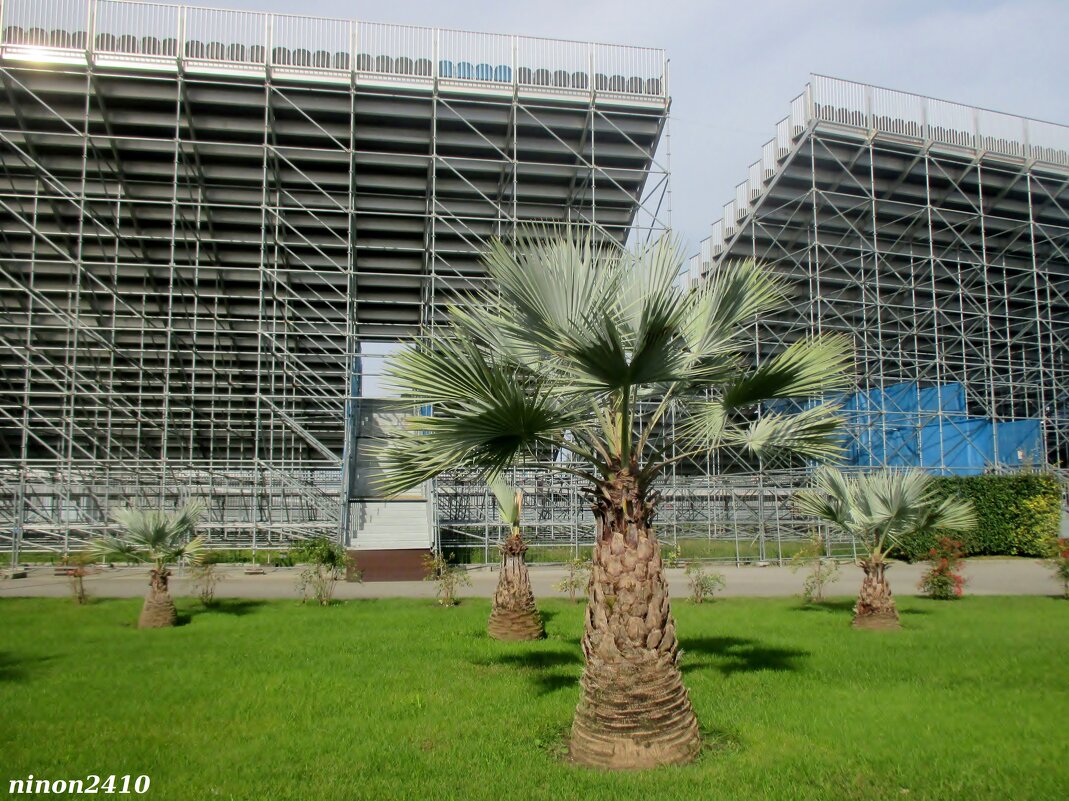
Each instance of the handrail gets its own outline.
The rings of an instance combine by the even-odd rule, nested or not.
[[[199,67],[252,68],[311,74],[404,77],[409,80],[528,88],[569,95],[623,95],[646,99],[667,99],[667,59],[660,49],[355,21],[351,20],[121,0],[5,0],[0,6],[0,51],[27,51],[39,59],[79,52],[91,58],[147,63],[174,61]]]

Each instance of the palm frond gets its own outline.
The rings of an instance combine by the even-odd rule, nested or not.
[[[780,353],[727,387],[722,399],[726,408],[741,409],[772,399],[806,399],[845,390],[850,386],[851,378],[846,369],[852,353],[851,341],[843,336],[828,336],[824,338],[801,340],[792,344]]]
[[[684,327],[684,332],[693,360],[697,362],[719,356],[732,346],[744,332],[743,325],[760,315],[778,309],[784,303],[784,292],[781,283],[770,270],[748,260],[741,262],[731,262],[720,265],[696,291],[689,307]]]
[[[495,477],[489,481],[489,486],[496,500],[501,520],[511,528],[519,527],[522,505],[522,495],[521,491],[510,485],[500,477]]]
[[[794,454],[805,458],[821,460],[834,460],[841,455],[843,448],[840,432],[843,420],[837,415],[838,407],[831,405],[822,405],[793,414],[767,413],[744,429],[731,432],[725,440],[744,447],[756,455],[763,458],[783,453]]]

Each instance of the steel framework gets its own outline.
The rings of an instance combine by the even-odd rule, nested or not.
[[[0,541],[17,561],[20,549],[66,550],[107,525],[109,507],[133,497],[166,503],[199,496],[209,504],[206,531],[214,544],[265,549],[314,532],[349,536],[353,449],[361,434],[362,354],[368,343],[432,334],[441,312],[484,280],[478,256],[485,239],[525,221],[569,221],[592,226],[606,241],[649,236],[667,227],[668,157],[658,150],[668,117],[667,61],[659,50],[112,0],[5,0],[0,8]]]

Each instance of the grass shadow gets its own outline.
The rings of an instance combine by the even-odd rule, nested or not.
[[[856,600],[852,599],[840,599],[809,602],[802,602],[796,609],[796,611],[809,612],[852,612]]]
[[[54,657],[43,657],[21,658],[9,653],[0,652],[0,682],[24,682],[31,679],[33,672],[32,668],[52,661]]]
[[[565,668],[582,665],[582,655],[575,651],[549,650],[529,650],[521,652],[502,654],[489,658],[472,660],[470,664],[486,668],[501,667],[518,670],[525,674],[540,696],[578,685],[578,672]]]
[[[194,606],[178,611],[176,622],[177,627],[187,625],[196,617],[204,615],[220,614],[238,617],[243,617],[256,611],[267,604],[266,600],[230,598],[225,599],[217,599],[207,606],[199,602]]]
[[[681,641],[681,649],[688,655],[697,655],[699,659],[692,661],[685,660],[681,670],[685,673],[704,668],[713,667],[726,676],[744,672],[752,672],[764,670],[793,672],[800,670],[799,660],[810,655],[809,651],[800,649],[765,646],[756,640],[734,637],[705,637]]]

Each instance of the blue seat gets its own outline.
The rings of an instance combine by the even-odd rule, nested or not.
[[[410,75],[414,73],[414,61],[408,57],[399,57],[394,61],[395,72],[404,75]]]
[[[382,73],[390,73],[394,72],[394,59],[387,55],[378,55],[375,60],[375,71]]]
[[[242,63],[246,62],[247,49],[244,45],[237,43],[233,43],[227,46],[226,53],[227,60],[231,62]]]
[[[484,63],[480,63],[475,68],[475,79],[483,81],[488,81],[493,80],[493,68],[490,64]]]
[[[370,54],[364,53],[358,53],[356,57],[356,69],[359,71],[372,71],[374,68],[374,59]]]
[[[334,69],[343,70],[349,70],[350,64],[350,58],[349,53],[342,51],[333,53],[333,65]]]
[[[296,66],[300,66],[307,67],[312,65],[312,53],[307,49],[299,48],[293,50],[293,64]]]
[[[517,69],[517,81],[521,84],[530,84],[532,81],[533,73],[531,68],[527,67],[521,67]]]
[[[551,86],[551,74],[548,69],[540,68],[541,69],[536,69],[533,75],[532,81],[535,85],[542,86]]]
[[[494,80],[499,82],[508,83],[512,83],[512,69],[507,65],[498,65],[494,71]]]
[[[468,62],[457,62],[456,77],[460,79],[464,79],[469,80],[473,78],[474,74],[474,66]]]
[[[438,75],[443,78],[452,78],[454,75],[454,62],[447,60],[439,60]]]
[[[416,75],[430,77],[432,73],[432,63],[430,59],[424,58],[416,59],[414,70]]]

